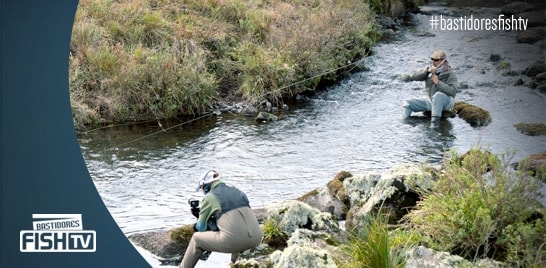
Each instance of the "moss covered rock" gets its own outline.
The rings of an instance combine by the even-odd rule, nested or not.
[[[315,248],[302,245],[295,244],[288,247],[282,251],[277,251],[271,254],[272,268],[277,268],[310,267],[331,268],[338,268],[332,256],[325,250]]]
[[[546,152],[541,154],[533,154],[528,157],[527,158],[516,163],[515,168],[518,169],[528,171],[532,175],[546,184]]]
[[[477,106],[464,102],[456,102],[453,109],[458,115],[459,117],[463,119],[472,126],[475,127],[487,126],[492,120],[489,112]]]
[[[419,196],[417,192],[431,187],[433,176],[428,173],[423,171],[420,167],[412,165],[401,165],[382,173],[371,173],[354,176],[345,180],[344,184],[351,206],[347,216],[346,225],[348,229],[357,224],[354,222],[359,216],[364,215],[381,210],[384,213],[389,213],[389,222],[396,222],[407,212],[407,208],[415,205],[419,198]]]
[[[290,201],[285,201],[273,206],[268,209],[266,219],[275,219],[279,224],[279,228],[286,233],[292,234],[296,229],[301,228],[317,231],[321,230],[331,232],[335,232],[339,231],[339,225],[336,219],[329,213],[322,212],[315,208],[314,208],[307,204],[296,200],[288,200]]]
[[[296,200],[306,203],[322,212],[327,212],[335,216],[339,220],[344,220],[347,213],[349,201],[343,183],[345,179],[352,176],[352,174],[346,171],[341,171],[325,186],[317,188],[305,194]]]
[[[129,240],[156,256],[162,265],[177,265],[181,260],[184,253],[193,234],[193,225],[184,225],[168,231],[164,231],[141,233],[133,234],[128,236]]]
[[[546,135],[546,125],[542,123],[519,123],[514,125],[517,130],[522,133],[531,136],[535,136]]]
[[[488,259],[482,259],[475,262],[471,262],[459,256],[451,254],[447,252],[440,252],[421,246],[412,248],[406,252],[407,261],[405,267],[408,268],[433,267],[440,268],[465,267],[499,268],[506,267],[502,263]]]

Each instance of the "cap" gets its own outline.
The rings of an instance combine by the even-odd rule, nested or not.
[[[202,186],[202,185],[210,183],[219,179],[219,175],[216,171],[212,170],[210,170],[201,175],[201,176],[199,180],[199,183],[196,189],[196,192],[200,190]]]
[[[437,50],[433,52],[430,57],[434,59],[445,59],[447,57],[444,51],[442,50]]]

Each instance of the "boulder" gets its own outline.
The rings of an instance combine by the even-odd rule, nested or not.
[[[245,116],[250,117],[257,116],[255,115],[259,113],[258,112],[257,108],[252,105],[248,104],[247,104],[242,108],[241,113]]]
[[[477,106],[464,102],[456,102],[453,109],[458,115],[459,117],[463,119],[472,126],[475,127],[487,126],[492,120],[489,112]]]
[[[537,42],[537,41],[545,39],[545,37],[546,31],[544,27],[533,27],[523,31],[519,31],[517,35],[516,39],[518,43],[527,43],[531,44]]]
[[[422,246],[418,246],[408,250],[405,252],[407,259],[405,267],[408,268],[444,268],[467,267],[499,268],[506,267],[502,263],[487,259],[477,261],[473,263],[459,256],[450,254],[446,252],[439,252]]]
[[[339,228],[339,222],[329,213],[321,212],[305,203],[295,200],[289,200],[270,207],[266,212],[265,220],[271,220],[279,223],[276,227],[289,236],[281,250],[275,250],[272,254],[273,248],[265,244],[263,244],[256,248],[239,254],[238,258],[233,267],[314,267],[337,267],[332,256],[328,253],[335,250],[335,246],[330,245],[329,241],[333,240],[340,241],[347,238]]]
[[[277,116],[270,113],[264,112],[259,112],[255,119],[255,121],[260,122],[278,121],[278,117]]]
[[[339,231],[339,225],[337,220],[329,213],[322,212],[315,208],[314,208],[307,204],[296,200],[288,200],[270,207],[267,211],[266,219],[272,219],[279,223],[279,228],[286,233],[289,234],[293,233],[296,229],[301,228],[317,231],[326,231],[330,233],[337,232]]]
[[[370,213],[376,213],[380,211],[389,215],[389,223],[397,223],[407,212],[409,208],[413,207],[419,199],[419,191],[430,189],[433,179],[432,173],[423,171],[420,167],[413,165],[401,165],[382,173],[370,173],[348,178],[343,182],[350,202],[350,209],[346,221],[347,229],[355,226],[360,217],[368,215]]]
[[[133,234],[128,236],[129,240],[135,244],[150,252],[160,261],[162,265],[178,265],[180,262],[185,252],[192,235],[193,235],[193,225],[186,225],[167,231],[161,231]]]
[[[527,85],[531,88],[536,89],[542,92],[546,92],[546,64],[544,60],[539,60],[528,66],[523,72],[524,75],[526,75],[532,79]]]
[[[541,154],[533,154],[526,158],[516,163],[514,166],[515,169],[528,171],[532,175],[546,184],[546,153]]]
[[[535,136],[546,135],[546,125],[542,123],[519,123],[514,125],[515,128],[520,132],[527,135],[531,136]]]
[[[540,73],[535,76],[535,80],[539,83],[543,83],[546,82],[546,72],[541,72],[543,73]]]
[[[508,16],[522,13],[533,10],[535,8],[532,4],[524,2],[518,2],[513,2],[509,4],[505,5],[501,8],[501,13],[506,15]]]
[[[339,220],[344,220],[346,216],[348,208],[348,200],[343,183],[345,179],[352,176],[352,174],[346,171],[341,171],[325,186],[313,190],[305,194],[296,200],[306,203],[322,212],[326,212],[331,214]]]
[[[487,126],[492,120],[489,112],[477,106],[464,102],[460,101],[455,103],[453,110],[447,110],[443,111],[441,117],[444,118],[453,118],[458,116],[474,127],[478,127]],[[423,116],[431,118],[431,113],[432,112],[428,111],[423,112]],[[500,71],[506,74],[511,74],[508,64],[508,72],[502,71],[502,66]],[[485,86],[491,86],[490,84]]]
[[[546,64],[543,59],[542,61],[537,61],[527,67],[523,72],[523,74],[528,76],[530,77],[534,77],[539,74],[542,73],[546,72]]]
[[[338,268],[332,256],[325,250],[316,248],[299,245],[293,245],[288,247],[282,251],[275,251],[271,256],[271,267],[276,268],[310,267],[325,268]]]
[[[329,253],[335,251],[335,247],[334,247],[325,242],[328,240],[329,234],[324,232],[316,232],[305,229],[296,229],[288,241],[288,246],[282,251],[275,251],[270,255],[271,263],[271,267],[280,268],[305,267],[311,267],[336,268],[337,266],[331,253]]]
[[[527,20],[527,27],[544,26],[546,25],[546,21],[545,10],[543,9],[537,9],[535,10],[534,10],[518,14],[517,16]]]
[[[252,268],[267,267],[270,262],[269,255],[276,250],[272,248],[266,244],[262,243],[258,247],[244,251],[236,255],[238,256],[234,260],[232,254],[232,265],[229,267],[236,268]]]
[[[333,195],[331,193],[327,187],[323,186],[313,190],[298,198],[297,200],[305,203],[317,209],[322,212],[330,213],[338,220],[344,220],[346,216],[348,208],[342,201]]]

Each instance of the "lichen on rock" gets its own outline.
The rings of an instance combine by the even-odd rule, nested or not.
[[[332,256],[325,250],[315,248],[296,244],[290,246],[286,248],[282,251],[275,251],[271,256],[271,262],[273,268],[282,268],[305,267],[330,268],[338,268]]]
[[[380,211],[389,215],[389,222],[396,222],[407,212],[407,208],[414,206],[419,199],[418,192],[429,189],[433,180],[433,176],[417,166],[413,165],[400,165],[382,173],[370,173],[351,177],[344,181],[344,185],[351,204],[346,223],[348,228],[355,225],[355,221],[361,215],[366,215],[370,213]]]
[[[290,201],[285,201],[269,208],[267,212],[266,218],[271,218],[277,220],[279,223],[279,228],[286,233],[292,233],[298,228],[303,228],[311,230],[323,230],[331,232],[336,232],[340,229],[337,220],[329,213],[322,212],[315,208],[314,208],[307,204],[296,200],[288,200]]]

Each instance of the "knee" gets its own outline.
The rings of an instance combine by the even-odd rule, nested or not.
[[[449,96],[446,94],[442,92],[439,91],[437,92],[432,96],[432,100],[433,102],[438,101],[446,100],[449,99]]]

